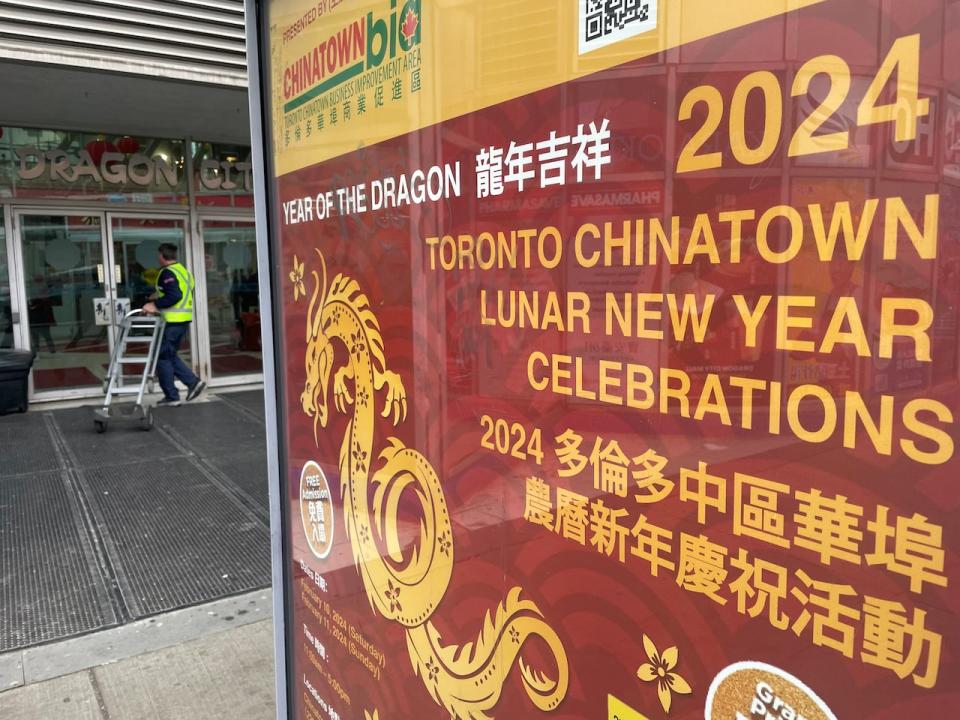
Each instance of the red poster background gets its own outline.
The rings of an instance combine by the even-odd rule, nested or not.
[[[463,195],[447,201],[283,227],[281,237],[286,445],[293,611],[290,629],[297,718],[307,718],[305,677],[343,718],[360,719],[377,708],[380,718],[447,718],[412,671],[403,628],[378,616],[368,602],[343,526],[338,456],[348,419],[329,402],[331,421],[314,436],[313,421],[301,412],[308,302],[320,249],[330,273],[356,278],[381,325],[388,367],[403,378],[410,407],[406,422],[395,428],[381,419],[374,434],[374,458],[391,434],[422,453],[438,472],[453,522],[454,570],[444,601],[433,619],[446,642],[464,643],[477,636],[484,619],[515,585],[536,603],[565,645],[571,682],[562,704],[548,715],[559,720],[605,717],[610,693],[652,718],[664,717],[654,684],[638,680],[637,670],[647,659],[642,638],[679,649],[678,670],[694,693],[674,696],[670,718],[703,718],[706,693],[716,673],[735,661],[757,660],[785,669],[818,693],[838,718],[952,717],[960,703],[958,552],[958,458],[938,466],[920,465],[901,455],[847,450],[837,440],[815,445],[764,432],[762,420],[751,430],[534,392],[527,382],[526,359],[534,349],[684,369],[696,380],[708,372],[741,374],[791,385],[793,377],[815,377],[835,394],[854,388],[865,396],[931,397],[957,409],[957,322],[960,225],[956,189],[942,177],[939,150],[930,167],[895,167],[888,161],[889,129],[881,125],[859,136],[865,167],[841,167],[825,155],[821,166],[791,162],[782,151],[763,169],[737,166],[723,140],[705,150],[726,150],[724,171],[675,176],[676,156],[667,156],[668,107],[696,84],[715,84],[727,98],[740,77],[762,65],[788,82],[797,65],[821,52],[844,56],[857,74],[872,75],[895,37],[921,32],[921,87],[937,96],[958,92],[960,13],[953,2],[832,1],[683,47],[662,64],[639,62],[543,91],[364,149],[279,179],[279,202],[436,164],[461,162]],[[947,588],[925,584],[922,593],[911,593],[908,580],[881,567],[835,560],[826,566],[810,550],[781,548],[732,533],[732,508],[698,522],[696,504],[680,501],[676,490],[659,504],[639,506],[628,498],[602,497],[608,506],[628,509],[630,526],[639,514],[674,533],[674,561],[679,533],[703,534],[735,555],[738,547],[789,569],[793,588],[800,569],[821,582],[851,584],[859,594],[895,601],[926,612],[926,627],[943,637],[938,682],[932,690],[860,660],[864,623],[857,621],[854,658],[814,644],[810,627],[799,635],[738,612],[735,594],[725,591],[725,606],[678,586],[675,572],[652,577],[647,564],[629,553],[624,563],[523,520],[528,476],[596,498],[590,470],[575,478],[558,479],[553,438],[569,428],[584,436],[587,454],[596,436],[617,440],[631,458],[651,448],[668,459],[667,478],[704,460],[713,474],[729,479],[737,471],[785,483],[795,492],[816,489],[863,507],[861,554],[873,550],[867,523],[882,504],[895,516],[919,513],[942,527]],[[772,267],[747,251],[743,264],[588,270],[575,265],[570,246],[557,270],[431,271],[424,237],[556,225],[568,239],[582,223],[768,207],[813,195],[820,201],[903,195],[918,218],[924,193],[942,194],[938,260],[890,267],[871,251],[855,268],[804,262]],[[859,299],[869,329],[876,327],[879,297],[898,295],[924,298],[936,308],[934,362],[927,367],[837,355],[796,357],[772,350],[772,332],[759,352],[747,351],[731,324],[718,323],[704,344],[688,345],[480,326],[479,288],[606,292],[665,292],[694,283],[719,291],[718,317],[729,311],[723,295],[852,293]],[[473,168],[479,148],[538,140],[605,117],[611,122],[613,159],[602,180],[519,193],[509,186],[500,198],[477,200]],[[386,664],[378,681],[303,610],[301,561],[323,576],[329,589],[322,597],[386,654]],[[311,459],[321,466],[331,486],[335,514],[334,549],[324,561],[312,558],[300,522],[300,470]],[[480,449],[482,414],[542,429],[545,459],[542,467]],[[538,717],[513,669],[493,714],[499,718]],[[347,704],[311,665],[303,625],[325,645],[324,665],[351,697]],[[286,277],[296,258],[306,264],[307,301],[292,302],[293,285]],[[532,639],[524,657],[552,674],[548,658]],[[405,548],[418,542],[413,513],[402,522]],[[803,609],[791,595],[782,606],[793,622]],[[698,123],[690,122],[677,131],[675,153]],[[797,506],[788,496],[782,509],[789,525]],[[345,362],[347,349],[337,345],[334,368]],[[730,565],[726,586],[739,574]]]

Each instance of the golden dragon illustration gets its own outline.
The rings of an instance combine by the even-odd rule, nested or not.
[[[346,353],[332,380],[335,408],[344,415],[351,413],[338,457],[344,517],[354,560],[373,611],[405,628],[408,649],[415,673],[420,676],[431,696],[457,720],[489,720],[500,698],[507,674],[516,662],[529,700],[542,711],[554,710],[567,694],[569,670],[564,647],[534,602],[521,597],[521,588],[514,587],[492,615],[488,611],[476,641],[446,645],[431,619],[445,596],[455,566],[451,522],[439,477],[423,454],[389,437],[374,460],[377,398],[383,396],[382,417],[398,427],[408,412],[402,377],[387,368],[382,334],[369,302],[356,281],[338,273],[329,284],[323,254],[317,251],[322,272],[312,271],[314,286],[308,312],[305,361],[306,383],[301,397],[302,411],[314,421],[314,436],[329,423],[328,389],[338,350]],[[419,543],[405,552],[398,534],[398,511],[401,495],[411,490],[420,504]],[[524,643],[531,637],[543,640],[557,665],[555,678],[534,669],[523,657]]]

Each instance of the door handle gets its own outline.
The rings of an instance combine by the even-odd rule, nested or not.
[[[102,263],[97,264],[97,268],[98,282],[103,285],[104,282],[104,267]]]
[[[120,264],[115,264],[114,271],[115,283],[122,283],[122,270]]]

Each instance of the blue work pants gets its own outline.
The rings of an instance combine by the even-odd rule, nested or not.
[[[178,379],[188,387],[192,387],[200,380],[187,365],[179,358],[178,351],[184,338],[189,333],[190,323],[166,324],[161,342],[156,368],[156,373],[165,397],[172,400],[178,400],[180,395],[173,379]]]

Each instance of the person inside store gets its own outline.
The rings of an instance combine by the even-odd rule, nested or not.
[[[181,343],[189,332],[193,317],[195,280],[188,269],[178,261],[178,247],[170,242],[159,245],[158,258],[161,268],[158,275],[155,295],[142,307],[145,313],[163,315],[165,326],[157,361],[156,373],[165,397],[156,404],[162,406],[179,406],[181,397],[174,381],[179,379],[188,389],[186,401],[194,400],[204,391],[205,384],[183,361],[178,354]]]
[[[28,313],[32,346],[35,352],[39,352],[41,338],[45,342],[48,352],[55,353],[56,347],[51,332],[51,327],[56,324],[54,305],[59,304],[59,299],[53,295],[49,282],[42,275],[38,275],[33,278],[33,282],[28,303]]]

